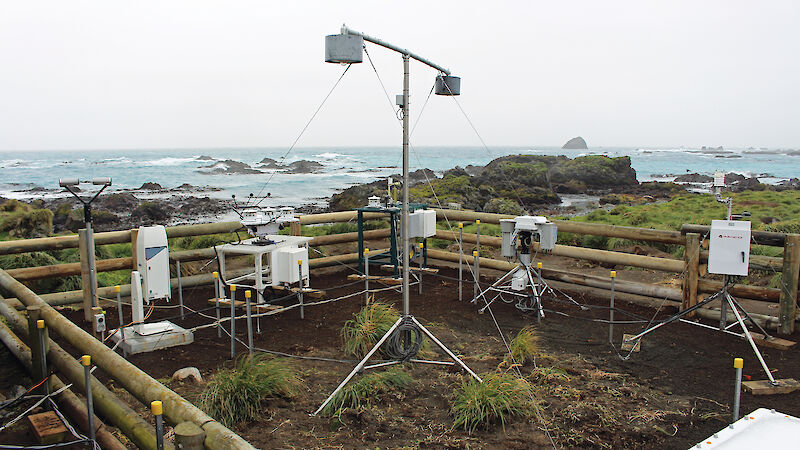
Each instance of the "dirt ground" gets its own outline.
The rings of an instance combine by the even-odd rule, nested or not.
[[[415,381],[405,390],[374,399],[370,408],[344,414],[339,422],[323,417],[309,417],[354,366],[355,361],[331,362],[296,359],[292,362],[305,386],[305,392],[293,401],[267,401],[260,420],[233,428],[258,448],[540,448],[565,447],[592,448],[687,448],[724,427],[729,421],[733,390],[733,357],[745,358],[745,378],[766,379],[747,343],[736,337],[682,323],[669,324],[644,338],[641,352],[629,355],[618,348],[623,334],[641,331],[645,324],[615,325],[613,347],[608,341],[608,325],[590,320],[607,318],[608,309],[597,308],[584,311],[568,303],[561,294],[557,300],[545,300],[546,316],[539,325],[532,314],[520,311],[511,304],[498,303],[492,308],[498,327],[489,313],[479,315],[471,302],[472,284],[464,282],[464,301],[458,301],[456,269],[443,268],[438,276],[425,275],[422,296],[411,288],[411,312],[478,374],[496,370],[506,353],[498,326],[509,341],[523,326],[534,324],[541,351],[536,364],[521,367],[522,374],[531,379],[540,407],[540,415],[529,420],[515,420],[492,431],[478,431],[472,434],[453,428],[448,403],[466,374],[434,366],[405,365]],[[342,326],[364,303],[363,295],[349,299],[306,308],[304,320],[297,309],[261,319],[261,334],[255,334],[256,347],[298,355],[344,359],[339,332]],[[207,381],[217,368],[231,366],[229,338],[218,338],[214,327],[196,331],[194,344],[130,357],[130,361],[193,401],[202,390],[202,384],[167,381],[175,370],[189,366],[197,367]],[[763,396],[742,395],[742,414],[763,406],[800,417],[799,392],[785,395]],[[340,268],[312,272],[311,286],[327,290],[328,299],[363,289],[361,284],[340,288],[350,271]],[[796,350],[761,349],[776,378],[800,378],[800,360]],[[618,301],[618,320],[650,320],[657,311]],[[193,310],[208,307],[207,300],[213,297],[213,288],[187,288],[183,299]],[[169,319],[188,329],[209,322],[194,314],[181,321],[175,309],[157,310],[152,319]],[[379,301],[399,303],[400,295],[392,290],[376,295]],[[236,321],[237,337],[247,341],[245,320]],[[605,301],[575,297],[581,303],[606,307]],[[645,271],[632,271],[639,280],[654,277]],[[108,311],[109,327],[116,326],[116,312]],[[658,312],[656,320],[675,312],[669,307]],[[80,312],[67,312],[74,321],[79,321]],[[246,347],[237,344],[237,355],[246,354]]]

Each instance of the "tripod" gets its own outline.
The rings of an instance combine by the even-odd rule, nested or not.
[[[530,263],[530,254],[521,253],[518,265],[501,277],[485,290],[479,292],[473,300],[473,303],[477,303],[478,298],[483,298],[486,304],[477,311],[482,315],[498,297],[504,301],[503,294],[509,295],[517,298],[516,308],[522,311],[536,311],[538,323],[545,316],[541,300],[546,292],[556,298],[556,294],[541,276],[542,262],[537,263],[535,270]],[[487,296],[490,292],[497,294],[489,300]],[[571,298],[572,302],[584,309],[587,309]]]
[[[374,346],[312,415],[314,416],[321,412],[333,399],[340,390],[358,373],[363,372],[363,370],[393,365],[405,362],[438,365],[452,365],[457,364],[479,382],[482,382],[481,378],[453,353],[413,316],[408,313],[399,318]],[[427,337],[454,361],[453,362],[441,361],[433,361],[414,358],[421,343],[421,334]],[[407,353],[404,355],[391,355],[399,358],[366,366],[367,361],[390,339],[395,340],[402,340],[403,350],[399,353]],[[416,334],[416,345],[412,344],[411,333]]]
[[[726,274],[723,278],[723,286],[720,290],[699,303],[676,314],[664,321],[656,325],[651,327],[639,334],[626,339],[626,342],[638,341],[645,335],[665,325],[673,322],[679,320],[683,322],[707,328],[718,329],[702,324],[682,319],[682,317],[700,308],[714,300],[720,297],[720,318],[719,331],[729,333],[741,337],[745,337],[748,341],[768,378],[773,385],[779,384],[774,378],[755,343],[750,332],[746,326],[744,318],[748,320],[768,339],[773,339],[749,314],[736,300],[728,291],[728,287],[730,283],[729,277]],[[728,306],[736,317],[736,321],[726,326]],[[743,332],[742,334],[735,333],[729,330],[732,327],[739,324]]]

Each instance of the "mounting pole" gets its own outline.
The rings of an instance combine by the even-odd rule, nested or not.
[[[402,240],[403,248],[402,271],[402,285],[403,315],[407,317],[410,313],[409,288],[409,185],[409,179],[408,175],[409,171],[409,72],[409,53],[403,53],[403,65],[404,69],[403,88],[403,133],[402,150],[403,188],[402,223]]]

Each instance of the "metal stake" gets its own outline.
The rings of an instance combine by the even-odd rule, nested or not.
[[[476,249],[473,254],[475,269],[473,288],[473,298],[472,302],[476,304],[479,291],[479,253]]]
[[[94,449],[95,439],[94,412],[93,407],[93,401],[91,385],[91,355],[82,355],[81,362],[84,367],[85,382],[86,388],[86,395],[87,413],[89,433],[89,447]]]
[[[248,347],[249,355],[253,355],[253,334],[251,312],[251,306],[250,302],[251,296],[251,290],[247,290],[244,292],[246,307],[247,322],[248,334]]]
[[[368,306],[370,301],[369,296],[369,249],[365,247],[364,251],[365,273],[365,305]]]
[[[47,338],[45,334],[45,320],[39,319],[36,323],[39,345],[39,350],[41,369],[41,373],[43,378],[48,376],[46,349],[46,342]],[[48,380],[43,383],[42,388],[44,395],[50,395],[50,381]]]
[[[733,413],[732,422],[736,422],[739,418],[740,401],[741,387],[742,376],[743,362],[743,358],[734,358],[735,378],[735,386],[733,408],[732,415]]]
[[[459,231],[459,262],[458,275],[459,273],[458,287],[459,301],[462,301],[463,292],[462,291],[462,273],[463,251],[463,223],[459,221],[458,225]]]
[[[221,338],[222,334],[221,318],[220,311],[219,302],[220,296],[219,273],[215,271],[212,274],[215,290],[215,304],[216,318],[217,324],[218,338]]]
[[[423,265],[423,257],[422,253],[424,245],[423,243],[419,243],[418,246],[420,250],[419,259],[419,268],[420,270],[418,282],[419,282],[418,292],[421,296],[422,292],[422,287]]]
[[[614,313],[614,299],[615,285],[616,271],[610,271],[611,285],[610,303],[609,316],[609,341],[613,346],[613,335]]]
[[[182,283],[181,274],[181,270],[180,261],[176,259],[176,268],[178,288],[179,305],[180,313],[180,317],[182,321],[185,319],[183,301]]]
[[[299,275],[298,282],[299,286],[298,287],[298,292],[300,307],[300,315],[301,319],[304,319],[304,306],[303,289],[304,285],[303,280],[303,270],[302,272],[303,264],[303,260],[298,258],[298,271]]]
[[[231,340],[231,359],[235,359],[235,299],[236,285],[232,284],[230,286],[231,299],[230,297],[230,310],[231,324],[230,328]]]
[[[163,416],[162,418],[163,410],[163,406],[161,401],[152,401],[151,404],[151,411],[155,418],[155,424],[156,446],[157,450],[164,450],[164,435]]]

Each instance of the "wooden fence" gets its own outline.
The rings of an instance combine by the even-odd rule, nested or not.
[[[680,292],[680,307],[686,308],[696,304],[702,295],[716,292],[723,286],[720,281],[705,278],[708,253],[701,244],[709,229],[699,225],[684,225],[680,231],[659,230],[560,220],[556,220],[559,232],[619,238],[631,240],[684,246],[683,260],[556,244],[554,255],[601,263],[642,268],[680,274],[683,282]],[[733,295],[747,299],[779,303],[780,333],[789,335],[794,330],[800,261],[800,235],[753,231],[754,242],[763,245],[784,247],[784,258],[751,255],[750,264],[752,269],[781,273],[781,289],[743,285],[736,285],[730,290]],[[81,247],[81,241],[75,235],[69,236],[0,242],[0,255],[46,250]],[[8,270],[10,275],[21,281],[86,274],[88,267],[84,262]],[[241,227],[238,222],[217,223],[168,227],[167,233],[170,238],[233,232]],[[449,222],[454,229],[456,221],[469,222],[480,220],[484,223],[499,224],[500,219],[514,217],[507,215],[436,209],[439,222]],[[354,221],[357,212],[348,211],[300,216],[300,224],[306,225]],[[130,242],[135,246],[136,230],[95,233],[96,244],[101,245]],[[213,248],[196,250],[171,252],[170,259],[174,261],[194,261],[214,258]],[[137,264],[134,257],[101,260],[97,262],[97,272],[134,268]],[[356,241],[357,233],[340,234],[315,237],[310,245],[317,246]],[[366,239],[382,239],[389,235],[388,229],[365,232]],[[500,238],[490,236],[480,236],[481,245],[500,247]],[[454,231],[438,230],[436,238],[454,241],[457,237]],[[464,233],[464,243],[477,243],[477,235]],[[384,217],[379,213],[366,213],[365,219],[372,219]],[[299,226],[292,229],[293,234],[300,234]],[[580,274],[572,274],[574,280],[580,279]]]

